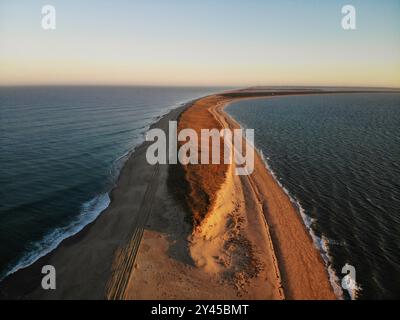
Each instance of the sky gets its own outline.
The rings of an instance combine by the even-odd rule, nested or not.
[[[239,0],[146,0],[142,1],[115,0],[111,1],[93,0],[0,0],[0,85],[157,85],[218,86],[293,85],[385,86],[400,87],[400,0],[347,0],[343,1],[291,0]],[[353,5],[356,10],[356,30],[343,30],[341,23],[342,17],[341,8],[347,4]],[[41,25],[42,16],[41,10],[43,5],[53,5],[56,10],[56,30],[44,30]]]

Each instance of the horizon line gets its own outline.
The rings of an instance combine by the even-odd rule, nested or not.
[[[171,85],[165,84],[75,84],[67,83],[65,84],[9,84],[11,85],[4,84],[0,84],[0,88],[35,87],[156,87],[163,88],[161,87],[170,88],[219,88],[242,89],[252,89],[256,88],[263,89],[286,88],[335,88],[358,89],[377,89],[400,90],[400,87],[388,86],[345,85],[320,85],[316,84],[310,85],[301,84],[291,85],[287,84],[281,85],[278,84],[274,85],[242,85],[244,86],[236,85],[219,85],[192,84],[188,85],[172,84]]]

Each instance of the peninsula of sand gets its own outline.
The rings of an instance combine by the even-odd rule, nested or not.
[[[234,175],[235,164],[163,165],[150,165],[146,160],[146,151],[150,142],[145,142],[136,149],[125,163],[115,187],[111,193],[111,204],[95,221],[73,237],[66,240],[55,250],[32,265],[11,275],[0,284],[0,296],[4,299],[18,298],[25,299],[336,299],[323,261],[294,205],[267,169],[261,157],[255,152],[254,171],[249,175]],[[260,98],[274,95],[320,93],[315,91],[238,90],[205,97],[172,111],[152,126],[167,131],[169,121],[178,119],[178,131],[188,127],[200,133],[201,129],[239,128],[238,124],[224,112],[224,106],[238,99]],[[41,289],[41,267],[46,264],[53,265],[57,271],[57,290],[46,290]]]

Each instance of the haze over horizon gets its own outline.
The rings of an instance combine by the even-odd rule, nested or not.
[[[174,0],[168,2],[157,0],[151,2],[119,0],[113,2],[92,0],[82,3],[75,0],[19,1],[3,0],[0,5],[0,85],[118,85],[225,86],[242,87],[262,85],[296,85],[400,87],[400,2],[394,0],[376,1],[369,0],[320,2],[315,0],[295,1],[255,1],[250,4],[242,1],[216,1],[207,0],[202,2]],[[357,9],[357,30],[344,30],[341,26],[341,7],[346,4],[351,4]],[[41,26],[41,8],[45,4],[53,5],[56,10],[57,26],[55,31],[43,30]]]

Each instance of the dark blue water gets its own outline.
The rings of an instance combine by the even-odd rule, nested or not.
[[[226,110],[244,126],[255,129],[255,143],[257,148],[261,149],[271,170],[275,173],[278,180],[289,192],[293,199],[299,203],[307,216],[316,239],[327,251],[329,258],[328,263],[339,279],[343,277],[342,267],[348,264],[355,267],[357,288],[349,293],[355,298],[364,299],[400,298],[400,94],[347,94],[279,97],[259,100],[246,100],[234,103]]]
[[[0,88],[0,267],[0,279],[8,272],[31,263],[41,255],[56,247],[62,239],[77,232],[86,224],[92,221],[109,203],[108,192],[114,184],[125,155],[141,142],[148,127],[161,115],[183,102],[217,91],[222,88],[174,88],[128,87],[22,87],[20,88]]]

